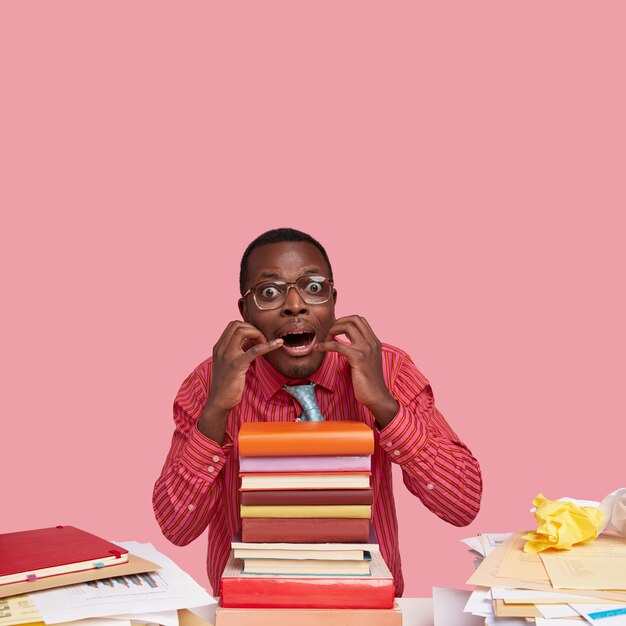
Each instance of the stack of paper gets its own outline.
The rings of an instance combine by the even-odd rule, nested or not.
[[[464,541],[480,559],[476,572],[466,582],[479,588],[470,596],[465,611],[485,617],[485,624],[497,624],[501,626],[528,625],[529,621],[541,626],[580,626],[586,623],[614,626],[626,626],[626,540],[620,537],[601,535],[591,543],[574,545],[570,550],[546,550],[537,554],[523,552],[525,531],[512,534],[482,535]]]
[[[18,581],[0,584],[0,626],[59,624],[70,622],[76,626],[130,626],[134,624],[161,624],[165,626],[179,626],[179,619],[190,621],[191,617],[187,609],[191,608],[207,615],[208,606],[215,603],[214,599],[169,559],[155,550],[151,545],[132,542],[111,543],[71,526],[0,535],[0,562],[3,570],[12,570],[7,576],[17,577]],[[114,561],[124,560],[120,565],[101,560],[112,550]],[[63,572],[55,573],[61,567]]]
[[[371,454],[375,445],[372,429],[360,422],[326,422],[250,423],[242,425],[238,440],[240,459],[242,533],[233,539],[231,555],[221,579],[221,604],[216,613],[217,626],[276,624],[364,624],[396,626],[401,623],[401,613],[394,605],[393,578],[381,556],[371,522],[372,491],[370,485]]]

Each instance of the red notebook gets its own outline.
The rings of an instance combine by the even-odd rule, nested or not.
[[[269,576],[242,572],[243,561],[235,559],[232,551],[220,581],[221,597],[221,604],[225,607],[258,608],[318,608],[391,609],[394,603],[394,585],[393,578],[380,554],[372,553],[370,576],[345,576],[293,575]]]
[[[128,550],[94,535],[71,526],[58,526],[49,528],[0,534],[0,585],[25,581],[30,581],[45,577],[122,564],[128,561]]]

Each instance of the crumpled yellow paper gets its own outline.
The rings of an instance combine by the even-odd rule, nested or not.
[[[539,493],[533,501],[536,510],[534,515],[538,522],[537,532],[532,532],[522,537],[527,540],[523,550],[528,553],[537,553],[550,548],[569,550],[574,544],[590,542],[596,538],[604,522],[604,512],[598,508],[591,506],[579,506],[573,503],[560,500],[549,500]]]

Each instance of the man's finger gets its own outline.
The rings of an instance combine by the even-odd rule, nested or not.
[[[227,325],[218,339],[216,345],[222,343],[226,343],[235,331],[240,321],[236,320],[228,323]]]
[[[369,331],[373,336],[377,338],[377,337],[371,326],[365,317],[360,317],[360,320],[362,323]]]
[[[335,321],[329,330],[326,339],[332,338],[337,335],[344,334],[349,339],[352,344],[356,343],[360,340],[365,339],[361,325],[357,321],[355,316],[351,316],[348,318],[341,318]]]
[[[245,350],[244,345],[247,341],[249,347],[252,345],[266,343],[267,339],[261,331],[255,327],[247,323],[245,326],[241,325],[235,331],[232,336],[232,342],[240,349]]]
[[[362,333],[364,338],[369,342],[374,344],[378,344],[379,340],[371,327],[365,318],[360,316],[356,316],[355,324],[359,327]]]
[[[284,339],[279,338],[271,341],[258,344],[255,345],[242,354],[241,356],[237,358],[237,362],[243,364],[249,364],[258,357],[280,348],[284,344]]]
[[[352,354],[357,351],[347,345],[338,341],[325,341],[327,342],[317,343],[316,350],[324,352],[334,351],[348,358]]]
[[[224,330],[215,345],[215,347],[219,347],[224,346],[228,348],[233,340],[233,338],[236,334],[243,335],[243,337],[257,337],[263,342],[266,340],[261,331],[249,323],[236,320],[229,323]],[[243,343],[243,339],[242,339],[239,346]]]

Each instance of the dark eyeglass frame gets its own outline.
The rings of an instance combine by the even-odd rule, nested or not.
[[[309,274],[300,275],[295,281],[285,281],[280,279],[272,280],[268,279],[260,282],[248,289],[241,297],[243,300],[247,295],[252,294],[254,302],[258,309],[263,310],[272,310],[282,307],[288,296],[289,291],[292,287],[296,289],[297,293],[304,302],[310,305],[324,304],[329,301],[332,296],[334,285],[333,279],[321,275]],[[261,306],[257,300],[256,289],[260,286],[275,285],[279,287],[286,287],[286,291],[282,300],[277,300],[276,306]],[[326,299],[312,302],[308,299],[311,295],[300,290],[297,283],[303,279],[307,279],[322,283],[327,283],[330,287],[330,293]]]

